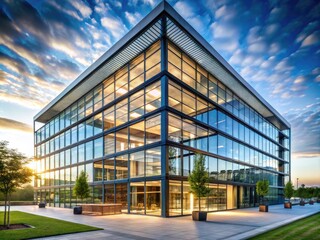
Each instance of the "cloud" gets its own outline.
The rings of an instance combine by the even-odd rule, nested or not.
[[[198,5],[193,2],[181,1],[179,1],[173,6],[182,17],[194,28],[200,33],[206,33],[207,31],[207,26],[210,25],[210,21],[211,21],[209,14],[203,11],[199,12],[200,9]],[[199,18],[199,15],[201,15],[201,18]]]
[[[125,34],[128,30],[121,20],[110,16],[106,17],[104,17],[101,19],[101,23],[103,27],[112,34],[113,37],[117,40]]]
[[[261,53],[265,52],[267,47],[265,43],[263,42],[258,42],[254,43],[250,45],[249,44],[248,51],[250,52],[257,53]]]
[[[16,121],[12,119],[4,118],[0,117],[0,129],[5,130],[13,130],[27,132],[33,132],[32,126],[28,124],[23,123],[18,121]]]
[[[302,43],[301,46],[304,47],[316,44],[319,44],[320,40],[320,31],[316,31],[305,38]]]
[[[306,156],[318,156],[320,153],[320,102],[316,101],[315,103],[306,106],[302,108],[295,109],[291,109],[286,113],[284,114],[285,116],[291,124],[292,134],[292,140],[293,138],[292,146],[293,152],[301,156],[301,152]]]
[[[133,26],[137,24],[142,18],[141,14],[138,12],[134,13],[130,13],[127,11],[126,10],[125,15],[126,19],[128,20],[131,26]]]
[[[294,152],[293,154],[292,152],[292,156],[294,159],[309,158],[316,158],[320,157],[320,152],[306,152],[308,153],[304,152]]]
[[[70,1],[71,5],[78,11],[79,11],[81,15],[85,18],[89,18],[92,13],[92,12],[91,8],[86,5],[85,3],[80,0],[78,1]]]

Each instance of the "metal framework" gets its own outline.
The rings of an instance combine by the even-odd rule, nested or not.
[[[72,102],[84,95],[87,91],[101,82],[119,68],[164,35],[183,50],[187,54],[195,60],[232,90],[238,94],[240,98],[247,100],[249,105],[255,109],[264,117],[281,129],[290,128],[290,124],[267,102],[237,73],[205,39],[195,30],[165,1],[163,1],[118,42],[85,71],[60,94],[33,118],[38,122],[46,122],[64,109]]]
[[[241,98],[246,100],[248,104],[281,130],[290,128],[290,124],[259,95],[190,25],[165,1],[159,4],[155,9],[99,59],[85,71],[58,96],[34,117],[35,122],[47,122],[103,81],[121,67],[145,50],[156,41],[161,40],[161,71],[156,75],[136,88],[102,107],[99,112],[104,110],[157,81],[161,81],[161,107],[150,114],[146,114],[111,130],[104,131],[94,136],[67,146],[64,150],[73,148],[75,146],[127,127],[152,115],[161,113],[161,141],[147,146],[127,150],[126,154],[161,146],[161,175],[114,180],[108,182],[113,184],[114,192],[116,192],[115,183],[127,183],[151,180],[161,181],[161,217],[169,217],[169,180],[186,180],[186,176],[168,176],[168,145],[177,147],[201,153],[202,151],[168,140],[168,113],[170,112],[193,121],[198,125],[211,131],[230,138],[234,141],[240,143],[277,160],[284,161],[245,142],[228,135],[222,131],[169,107],[168,77],[174,82],[196,95],[202,95],[191,87],[179,80],[167,71],[168,67],[168,41],[173,43],[223,83]],[[230,114],[215,102],[207,97],[201,96],[214,106],[251,130],[262,135],[267,139],[283,149],[285,148],[276,141],[260,132],[239,118]],[[90,163],[111,157],[115,158],[124,153],[120,152],[85,162]],[[206,152],[206,155],[236,163],[238,162],[233,159]],[[253,187],[255,184],[223,181],[224,184],[239,185]],[[98,112],[94,112],[80,120],[84,122]],[[62,131],[71,129],[80,122],[75,122]],[[130,187],[127,187],[127,200],[130,204]],[[49,186],[40,189],[52,189],[60,187]],[[243,164],[249,167],[260,167],[247,163]],[[104,181],[96,183],[94,181],[92,185],[102,185]],[[102,188],[102,202],[104,202],[104,188]],[[61,133],[61,131],[49,137],[53,138]],[[268,170],[269,172],[279,174],[277,171]],[[39,141],[36,146],[44,143]],[[130,172],[130,163],[127,170]],[[49,156],[57,153],[51,152]],[[143,193],[146,194],[146,186]],[[63,187],[70,187],[70,184]]]

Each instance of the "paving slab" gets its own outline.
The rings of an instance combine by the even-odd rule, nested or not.
[[[45,207],[47,208],[39,208],[36,206],[15,206],[11,209],[53,218],[84,224],[96,227],[103,228],[104,230],[82,233],[70,234],[44,238],[41,239],[55,240],[98,239],[140,239],[144,240],[157,239],[226,239],[231,240],[246,239],[261,233],[278,227],[291,222],[314,214],[320,212],[320,204],[295,206],[291,209],[284,209],[282,205],[277,205],[269,206],[269,213],[259,212],[257,208],[240,209],[220,212],[208,213],[208,222],[196,222],[191,220],[191,216],[169,218],[165,218],[150,216],[145,216],[130,214],[126,214],[103,216],[73,215],[72,209]],[[0,207],[1,212],[4,207]]]

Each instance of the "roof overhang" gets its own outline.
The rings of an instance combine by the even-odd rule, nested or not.
[[[164,0],[120,40],[114,45],[94,63],[88,68],[73,82],[34,117],[34,120],[40,122],[46,122],[78,99],[95,86],[102,82],[106,78],[149,46],[154,42],[161,37],[161,16],[167,16],[167,24],[166,29],[167,33],[167,37],[195,60],[213,75],[223,82],[228,88],[237,93],[238,96],[281,130],[290,128],[290,124],[249,84],[242,78],[220,54],[185,20]]]

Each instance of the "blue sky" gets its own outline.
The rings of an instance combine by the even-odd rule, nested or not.
[[[174,1],[169,2],[230,64],[268,101],[292,124],[292,166],[293,178],[300,177],[299,182],[309,185],[320,185],[320,27],[320,2],[307,0],[295,1],[234,1],[230,0],[216,1]],[[124,35],[155,7],[161,1],[151,0],[103,1],[99,0],[77,1],[73,0],[63,1],[5,1],[0,2],[0,139],[10,140],[12,146],[29,155],[33,154],[32,120],[33,116]]]

